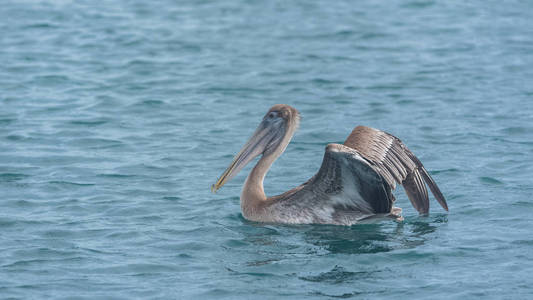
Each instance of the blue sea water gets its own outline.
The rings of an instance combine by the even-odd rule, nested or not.
[[[533,178],[533,1],[243,1],[175,1],[3,0],[0,9],[0,298],[22,299],[280,299],[387,298],[458,299],[531,299],[533,295]],[[449,201],[450,213],[444,212],[432,198],[430,216],[418,216],[400,187],[396,190],[397,205],[403,208],[405,221],[352,226],[266,225],[246,221],[240,213],[239,193],[250,166],[214,195],[208,190],[252,132],[270,105],[284,102],[299,109],[303,117],[300,130],[265,179],[266,194],[279,194],[309,179],[319,168],[326,143],[342,142],[356,125],[372,126],[396,134],[423,161]]]

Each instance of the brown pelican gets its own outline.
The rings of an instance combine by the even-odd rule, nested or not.
[[[417,157],[396,137],[383,131],[363,126],[359,126],[354,129],[343,144],[327,144],[321,168],[311,179],[299,186],[280,195],[268,197],[264,193],[263,180],[272,163],[284,152],[299,124],[299,111],[288,105],[279,104],[273,106],[267,113],[252,136],[236,156],[211,189],[215,192],[238,173],[244,166],[257,156],[262,156],[245,181],[240,198],[243,216],[248,220],[262,222],[297,224],[319,223],[324,224],[350,225],[376,217],[391,217],[401,221],[401,209],[393,206],[395,199],[392,193],[397,183],[402,184],[414,208],[421,214],[427,214],[429,210],[429,199],[425,183],[428,185],[436,199],[444,209],[448,210],[445,199],[438,187]]]

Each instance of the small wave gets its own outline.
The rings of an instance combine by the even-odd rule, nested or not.
[[[493,185],[501,185],[505,184],[501,181],[495,178],[486,176],[482,176],[484,177],[479,177],[480,181],[483,183]]]
[[[13,182],[20,181],[28,177],[29,177],[29,175],[17,173],[0,173],[0,182]]]
[[[95,175],[98,177],[109,178],[116,179],[120,179],[133,178],[138,176],[136,175],[120,174],[116,173],[113,173],[109,174],[99,174]]]
[[[508,127],[501,130],[502,133],[507,134],[515,135],[516,134],[526,134],[531,132],[531,128],[529,128],[521,126],[517,126],[513,127]]]
[[[90,183],[81,183],[65,181],[50,181],[47,183],[57,185],[61,185],[82,186],[93,186],[96,184]]]
[[[74,120],[69,122],[70,124],[75,125],[90,126],[90,127],[104,124],[108,122],[108,120]]]

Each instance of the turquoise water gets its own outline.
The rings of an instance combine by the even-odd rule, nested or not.
[[[1,2],[0,17],[0,298],[137,299],[155,298],[238,299],[418,298],[447,299],[482,297],[486,299],[527,299],[533,295],[533,200],[533,3],[529,1],[335,1],[72,1],[7,1]],[[418,217],[401,188],[396,191],[397,205],[404,208],[405,221],[348,227],[264,225],[245,221],[240,213],[239,192],[250,165],[214,196],[209,189],[272,104],[285,102],[301,110],[302,125],[284,154],[273,166],[264,183],[268,195],[278,194],[305,181],[318,170],[326,143],[341,142],[359,124],[380,128],[399,136],[425,164],[449,201],[450,213],[445,213],[432,198],[430,216]]]

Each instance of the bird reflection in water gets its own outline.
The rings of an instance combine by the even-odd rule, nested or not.
[[[403,222],[389,222],[385,220],[374,224],[361,224],[353,226],[317,225],[270,225],[249,221],[241,217],[241,221],[249,226],[236,226],[232,229],[237,231],[243,236],[241,242],[247,246],[236,249],[226,249],[230,251],[245,251],[248,255],[247,266],[259,266],[282,260],[290,259],[294,257],[318,256],[336,254],[363,254],[380,253],[404,249],[412,249],[422,245],[431,238],[433,233],[440,227],[447,223],[447,214],[434,214],[427,217],[407,217]]]

